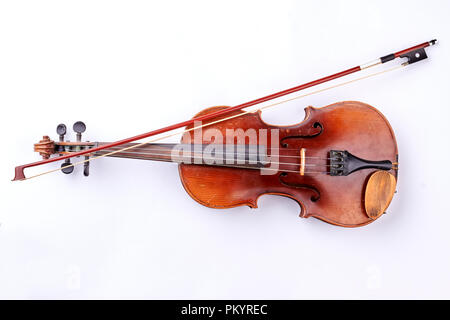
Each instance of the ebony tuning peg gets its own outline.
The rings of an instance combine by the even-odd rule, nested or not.
[[[61,164],[61,171],[66,174],[69,174],[73,172],[74,168],[74,166],[72,166],[70,160],[68,159],[66,159],[64,163]]]
[[[76,121],[73,126],[73,130],[77,133],[77,141],[80,142],[81,140],[81,136],[84,131],[85,133],[86,127],[85,123],[81,121]]]
[[[59,141],[64,141],[64,135],[66,134],[67,130],[67,129],[65,124],[59,124],[57,127],[56,131],[59,136]]]
[[[86,161],[85,163],[84,161],[84,170],[83,172],[84,176],[87,176],[85,177],[89,176],[89,169],[90,161]],[[89,160],[89,156],[85,156],[85,160]]]

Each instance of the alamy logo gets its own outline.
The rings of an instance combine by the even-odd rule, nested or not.
[[[226,129],[224,133],[216,128],[204,128],[201,121],[197,121],[193,124],[196,129],[190,133],[186,133],[184,137],[184,142],[173,148],[171,154],[172,161],[181,163],[194,164],[200,164],[233,167],[259,169],[262,175],[268,175],[277,174],[279,167],[279,129],[260,129],[256,130],[252,128],[244,129],[240,128]]]

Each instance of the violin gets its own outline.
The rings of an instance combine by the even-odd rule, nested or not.
[[[384,56],[371,62],[292,88],[236,106],[219,106],[207,108],[186,121],[115,142],[93,142],[81,141],[87,126],[80,120],[73,125],[73,130],[78,134],[75,142],[64,141],[67,128],[63,123],[57,126],[58,140],[53,142],[48,135],[34,145],[34,150],[42,156],[43,160],[16,167],[14,181],[25,180],[61,170],[65,174],[72,174],[75,165],[84,165],[84,176],[89,176],[89,165],[92,160],[104,157],[113,157],[171,162],[178,164],[180,178],[186,192],[199,203],[207,207],[224,209],[239,206],[257,207],[258,198],[265,194],[279,195],[293,199],[300,205],[300,218],[313,217],[334,225],[345,227],[364,226],[378,219],[387,209],[395,193],[398,174],[398,149],[393,129],[380,111],[370,105],[356,101],[344,101],[321,107],[305,107],[305,119],[289,126],[277,126],[264,122],[261,117],[262,110],[280,105],[284,102],[310,95],[358,80],[353,80],[250,110],[245,109],[272,100],[400,58],[408,60],[393,68],[365,76],[361,79],[405,67],[427,58],[424,48],[436,44],[436,39],[398,52]],[[25,169],[58,161],[63,161],[60,167],[27,178],[24,173]],[[181,134],[180,143],[160,143],[162,139]],[[75,163],[70,162],[74,157],[83,157]],[[150,141],[136,142],[150,137],[154,137]],[[181,132],[167,133],[184,127]]]

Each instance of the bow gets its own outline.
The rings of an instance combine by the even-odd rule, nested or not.
[[[233,112],[242,110],[252,106],[291,94],[336,79],[400,58],[408,59],[398,67],[403,67],[427,58],[425,48],[436,44],[437,40],[432,40],[409,48],[390,54],[384,56],[367,63],[300,85],[275,93],[244,103],[211,113],[203,115],[155,130],[124,139],[118,141],[89,148],[79,151],[65,154],[60,156],[22,165],[15,167],[15,176],[12,181],[24,180],[60,170],[56,169],[41,173],[27,178],[24,173],[25,168],[34,167],[72,158],[74,157],[85,156],[85,160],[74,163],[67,162],[61,169],[66,169],[82,163],[86,163],[94,159],[115,153],[138,147],[173,135],[167,135],[161,138],[146,142],[136,144],[96,157],[88,158],[88,155],[99,151],[116,147],[164,133],[180,128],[194,125],[194,123],[232,114]],[[232,118],[228,117],[205,125],[205,126]],[[194,127],[188,130],[190,131],[199,127]],[[280,104],[282,102],[271,105],[271,106]],[[384,72],[380,72],[372,75],[380,74]],[[231,116],[236,117],[243,114]],[[313,93],[324,91],[319,90]],[[367,76],[359,79],[367,78]],[[396,67],[391,70],[399,68]]]

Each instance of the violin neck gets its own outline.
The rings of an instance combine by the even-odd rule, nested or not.
[[[218,145],[213,150],[211,145],[194,145],[163,143],[150,143],[135,147],[138,143],[128,143],[117,147],[105,149],[95,152],[93,156],[100,156],[104,155],[112,157],[147,160],[183,163],[210,165],[222,164],[226,166],[240,167],[251,165],[259,167],[264,166],[267,162],[267,149],[263,146],[251,146],[247,145],[237,146],[231,146],[231,149],[224,145]],[[98,142],[99,146],[108,144],[108,142]]]
[[[109,157],[125,158],[147,160],[162,161],[169,162],[173,162],[172,160],[171,153],[173,149],[177,144],[145,144],[138,147],[134,147],[137,143],[127,143],[118,147],[110,148],[95,152],[94,155],[97,156],[105,155]],[[109,144],[109,142],[99,142],[98,144],[99,146]],[[133,147],[127,150],[128,147]]]

